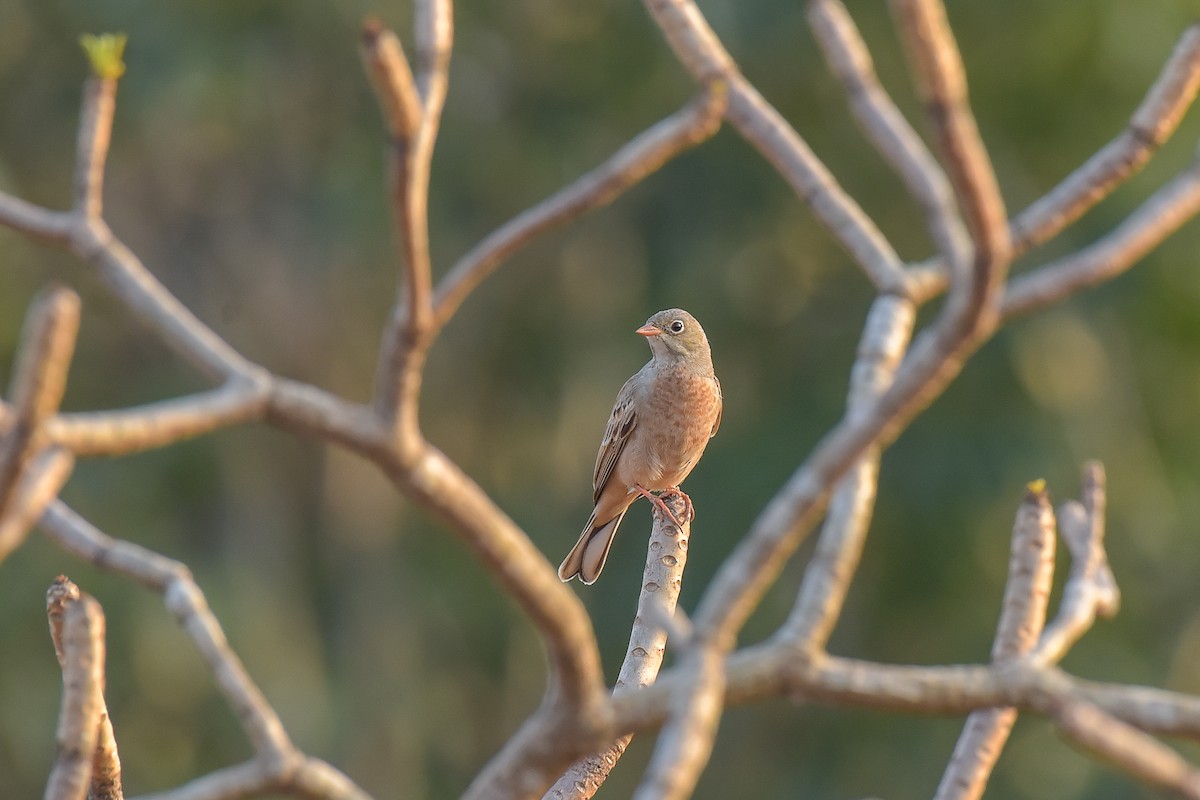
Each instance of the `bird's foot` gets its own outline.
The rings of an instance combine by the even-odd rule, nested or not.
[[[677,487],[671,487],[663,492],[661,496],[654,494],[638,483],[634,488],[639,494],[647,499],[658,509],[677,527],[682,528],[683,523],[662,498],[676,494],[682,497],[685,505],[683,520],[688,521],[694,518],[694,509],[689,497]]]
[[[671,486],[660,494],[660,499],[678,495],[682,499],[684,506],[683,519],[689,522],[695,519],[695,512],[693,504],[689,496],[681,490],[679,486]]]

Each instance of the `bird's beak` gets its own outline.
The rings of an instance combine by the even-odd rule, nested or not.
[[[645,337],[650,337],[657,336],[662,334],[662,330],[648,323],[634,331],[638,334]]]

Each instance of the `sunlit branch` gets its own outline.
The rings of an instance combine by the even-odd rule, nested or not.
[[[1056,527],[1044,481],[1036,481],[1029,486],[1013,526],[1010,562],[1001,612],[992,650],[992,661],[998,663],[1018,659],[1028,654],[1037,643],[1045,622],[1055,563]],[[1017,709],[1010,707],[976,710],[969,715],[935,794],[935,800],[974,800],[981,797],[1017,716]]]
[[[943,170],[878,80],[870,53],[842,0],[809,0],[807,18],[832,72],[843,85],[856,119],[877,150],[900,176],[911,195],[924,212],[932,239],[944,263],[965,262],[970,256],[970,243],[957,208],[953,190]]]
[[[616,692],[626,687],[641,688],[653,684],[662,665],[669,634],[674,648],[686,647],[686,641],[679,641],[678,631],[669,631],[675,613],[687,559],[692,522],[685,517],[682,499],[677,494],[664,499],[683,523],[680,529],[661,514],[655,512],[635,618],[625,656],[615,686]],[[588,800],[593,797],[624,753],[633,737],[628,733],[603,750],[578,760],[564,773],[545,795],[543,800]]]
[[[491,233],[461,258],[439,283],[435,296],[434,325],[439,328],[445,325],[468,295],[506,259],[541,235],[607,204],[686,150],[707,140],[718,130],[726,99],[726,87],[718,83],[677,112],[638,135],[600,165]]]
[[[1018,255],[1048,240],[1084,214],[1140,169],[1173,134],[1200,88],[1200,23],[1193,23],[1184,32],[1163,69],[1132,116],[1126,129],[1044,196],[1013,218],[1011,226],[1014,254]]]
[[[1072,254],[1014,278],[1006,290],[1000,310],[1003,320],[1029,313],[1061,301],[1080,290],[1110,280],[1125,271],[1200,212],[1200,159],[1196,159],[1191,166],[1155,193],[1110,232],[1092,244]]]
[[[798,133],[738,70],[733,60],[692,0],[643,0],[646,6],[674,52],[695,81],[705,86],[721,80],[728,85],[729,98],[726,118],[775,168],[801,198],[810,205],[816,217],[851,255],[880,291],[904,294],[908,291],[901,260],[876,225],[847,193]]]
[[[62,400],[79,327],[80,303],[78,295],[64,287],[52,287],[34,300],[26,317],[9,391],[10,406],[0,420],[0,516],[4,517],[11,503],[22,471],[41,445],[44,424],[57,410]]]

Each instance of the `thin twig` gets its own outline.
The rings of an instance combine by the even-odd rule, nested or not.
[[[18,231],[31,237],[54,243],[64,243],[67,239],[74,222],[74,215],[70,212],[53,211],[27,202],[19,198],[0,192],[0,224]]]
[[[85,219],[100,219],[102,214],[104,171],[110,145],[118,80],[114,77],[92,75],[85,83],[81,117],[77,140],[74,179],[74,210]]]
[[[1120,603],[1120,592],[1108,561],[1104,546],[1106,492],[1104,471],[1101,463],[1092,461],[1084,466],[1082,502],[1070,501],[1059,512],[1060,531],[1071,553],[1071,570],[1063,590],[1058,614],[1044,632],[1033,655],[1034,662],[1041,664],[1058,663],[1069,649],[1092,625],[1097,617],[1111,617],[1117,613]]]
[[[1010,662],[1029,653],[1037,643],[1045,622],[1055,563],[1055,519],[1043,481],[1036,481],[1029,486],[1013,526],[1010,562],[1002,608],[992,651],[992,660],[996,663]],[[978,710],[969,715],[935,794],[935,800],[974,800],[981,797],[1017,716],[1017,708],[1007,707]]]
[[[399,39],[392,31],[384,27],[378,19],[369,18],[363,25],[362,38],[362,56],[391,137],[408,141],[414,134],[420,124],[422,111],[411,69]]]
[[[449,59],[453,40],[452,6],[449,0],[424,0],[416,5],[417,48],[421,67],[418,83],[422,101],[421,116],[415,131],[393,136],[390,157],[389,182],[396,229],[401,239],[403,255],[401,289],[384,334],[377,371],[375,408],[383,419],[395,425],[399,441],[415,447],[419,437],[418,404],[425,355],[432,338],[432,276],[428,223],[428,193],[432,158],[448,84]],[[410,102],[405,97],[384,99],[385,108]]]
[[[727,98],[725,85],[717,83],[679,111],[636,136],[600,165],[491,233],[457,261],[438,285],[434,300],[434,326],[439,329],[445,325],[468,295],[506,259],[538,237],[609,203],[683,152],[705,141],[718,131]]]
[[[264,380],[264,371],[244,358],[201,321],[154,277],[136,255],[117,238],[102,220],[92,220],[75,225],[71,230],[69,245],[78,258],[94,268],[128,309],[159,335],[168,346],[211,378],[221,381],[235,377],[250,380]]]

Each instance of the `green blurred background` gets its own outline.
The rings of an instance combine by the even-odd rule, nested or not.
[[[108,171],[106,216],[163,283],[251,360],[358,400],[366,399],[397,270],[382,177],[383,133],[355,51],[362,17],[375,13],[409,39],[409,4],[8,0],[0,5],[0,189],[57,208],[67,202],[83,64],[80,33],[124,30],[130,37]],[[660,307],[686,306],[706,325],[727,397],[723,428],[687,485],[699,511],[682,605],[690,609],[736,539],[841,411],[850,363],[871,294],[865,280],[769,166],[728,129],[605,209],[521,252],[469,299],[432,352],[422,414],[429,438],[461,463],[557,563],[588,515],[594,452],[616,389],[648,356],[632,329]],[[63,496],[102,529],[187,562],[236,648],[302,748],[339,766],[379,798],[453,798],[540,700],[545,668],[536,635],[461,547],[355,457],[255,424],[139,456],[81,463]],[[1126,277],[1003,331],[885,457],[876,524],[832,651],[892,662],[938,663],[986,660],[1006,569],[1009,529],[1026,481],[1045,476],[1057,500],[1077,495],[1080,462],[1100,457],[1110,473],[1110,554],[1126,601],[1118,619],[1099,624],[1064,662],[1078,675],[1200,692],[1200,537],[1200,411],[1200,227],[1192,223]],[[430,215],[439,272],[491,229],[599,162],[631,136],[685,103],[695,90],[638,2],[460,2],[448,104],[434,165]],[[40,796],[52,754],[60,678],[46,631],[43,591],[60,571],[100,598],[109,616],[108,691],[130,794],[164,789],[249,756],[249,746],[202,664],[156,596],[72,559],[35,536],[0,569],[0,781],[11,798]],[[1188,0],[1014,3],[951,2],[949,10],[968,66],[975,109],[1012,211],[1023,208],[1119,131],[1196,11]],[[933,792],[961,723],[772,703],[730,710],[696,797],[922,797]],[[806,28],[801,2],[709,0],[701,6],[748,76],[790,119],[909,259],[929,255],[921,221],[899,184],[859,136]],[[33,293],[55,278],[80,290],[86,315],[64,407],[75,410],[128,406],[205,388],[203,381],[141,328],[69,255],[0,230],[0,375],[7,377],[22,316]],[[1145,796],[1137,786],[1070,750],[1042,720],[1022,718],[998,767],[989,797],[1128,798]],[[602,582],[580,591],[592,614],[610,679],[617,672],[634,609],[650,513],[642,503],[628,517]],[[1200,127],[1196,112],[1145,172],[1018,271],[1098,238],[1191,159]],[[912,117],[916,108],[884,4],[852,3],[885,83]],[[742,642],[764,638],[788,611],[810,542],[751,621]],[[628,797],[653,742],[640,738],[602,794]]]

